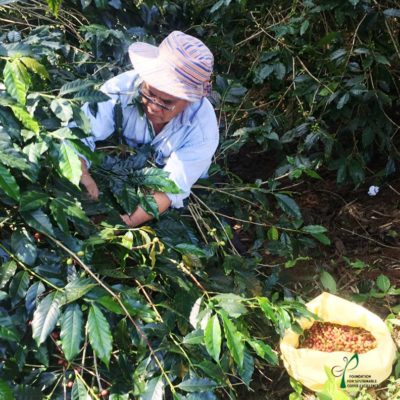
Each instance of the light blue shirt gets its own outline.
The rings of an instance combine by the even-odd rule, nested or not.
[[[191,103],[179,114],[166,124],[156,136],[150,122],[137,106],[138,89],[142,81],[135,71],[133,70],[120,74],[106,82],[100,89],[112,99],[97,104],[98,110],[95,116],[91,112],[87,103],[82,107],[91,122],[92,136],[83,140],[94,151],[96,141],[104,140],[114,132],[116,127],[114,115],[116,102],[119,100],[122,110],[122,134],[127,144],[132,147],[150,142],[155,150],[155,162],[169,173],[169,178],[173,180],[181,190],[180,194],[167,194],[171,201],[171,206],[176,208],[183,207],[183,200],[189,196],[192,185],[201,177],[206,176],[219,141],[218,125],[214,109],[208,100],[204,98],[195,103]]]

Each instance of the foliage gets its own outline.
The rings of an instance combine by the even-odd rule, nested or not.
[[[165,392],[179,398],[191,398],[191,393],[201,393],[213,399],[215,390],[223,390],[235,397],[234,384],[238,378],[249,387],[256,359],[274,366],[278,363],[277,354],[268,343],[268,335],[282,334],[302,315],[309,315],[302,302],[279,299],[278,292],[273,302],[267,298],[267,291],[247,286],[250,281],[259,284],[254,273],[255,261],[251,258],[245,261],[225,248],[222,239],[231,240],[228,224],[213,230],[214,240],[208,244],[199,242],[190,226],[175,216],[166,214],[155,228],[126,229],[119,218],[119,212],[131,213],[139,204],[157,218],[157,210],[149,193],[154,190],[176,193],[180,191],[163,171],[147,166],[146,161],[151,151],[146,145],[134,153],[123,154],[119,146],[108,146],[112,153],[96,158],[80,141],[89,134],[88,122],[80,107],[83,102],[95,103],[107,100],[107,96],[96,89],[96,82],[69,75],[64,82],[62,64],[71,56],[60,32],[40,26],[14,43],[4,40],[2,45],[1,138],[0,184],[1,214],[1,350],[7,360],[1,371],[3,392],[21,396],[29,390],[30,396],[62,399],[64,390],[72,385],[72,398],[98,397],[93,387],[108,391],[114,396],[140,396],[144,398],[161,398]],[[321,227],[309,226],[302,228],[298,207],[286,193],[270,190],[270,194],[291,218],[296,217],[294,235],[319,237],[325,230]],[[78,152],[90,160],[102,194],[99,202],[89,201],[79,187],[81,168]],[[222,260],[226,276],[213,281],[212,267]],[[236,284],[238,294],[225,292],[234,289]],[[276,227],[273,240],[279,239]],[[72,118],[78,127],[71,127]]]

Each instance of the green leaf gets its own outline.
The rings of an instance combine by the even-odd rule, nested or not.
[[[137,193],[138,194],[139,202],[142,209],[148,214],[155,218],[158,218],[159,214],[158,205],[153,195],[147,195],[143,194],[139,189]]]
[[[14,113],[15,117],[28,129],[34,132],[35,133],[39,133],[40,128],[38,123],[25,109],[20,106],[15,105],[11,105],[10,107]]]
[[[276,314],[274,309],[271,303],[268,298],[264,297],[258,297],[257,300],[259,304],[261,309],[266,317],[268,319],[274,324],[278,323],[277,322]]]
[[[0,187],[8,196],[17,201],[19,201],[20,197],[20,189],[14,177],[10,172],[9,170],[0,165]]]
[[[176,387],[186,392],[202,392],[211,390],[215,389],[216,385],[216,384],[213,380],[206,378],[199,378],[195,377],[183,381],[178,385]]]
[[[22,105],[25,105],[26,101],[26,96],[30,82],[30,78],[24,65],[17,59],[16,59],[11,62],[7,60],[3,71],[4,81],[7,91],[16,101]]]
[[[53,112],[57,117],[59,119],[64,122],[66,122],[70,121],[73,116],[73,111],[71,106],[70,101],[69,101],[65,99],[55,99],[51,102],[50,107]]]
[[[251,379],[253,375],[254,369],[254,359],[251,354],[250,354],[246,351],[244,351],[244,357],[243,366],[238,368],[238,373],[242,380],[246,385],[248,388],[250,385]]]
[[[37,248],[32,239],[25,229],[21,230],[18,230],[13,233],[11,237],[11,248],[18,260],[29,266],[33,266],[36,260],[37,256]]]
[[[30,169],[30,166],[26,159],[22,154],[21,152],[18,152],[11,148],[9,148],[2,150],[0,148],[0,157],[1,163],[5,166],[23,171],[26,171]]]
[[[14,275],[17,269],[17,263],[14,261],[8,261],[0,265],[0,289],[1,289],[8,284],[7,283]]]
[[[91,132],[91,126],[90,121],[88,117],[79,106],[78,108],[76,105],[72,105],[73,113],[73,119],[79,128],[83,130],[83,132],[89,135]]]
[[[68,232],[68,218],[74,222],[89,223],[89,220],[84,211],[83,211],[79,202],[75,202],[69,199],[62,197],[58,197],[51,200],[50,209],[53,216],[61,230],[66,233]]]
[[[265,343],[260,340],[250,338],[246,339],[246,340],[249,345],[250,345],[257,355],[258,356],[266,361],[272,365],[278,365],[279,361],[277,354],[269,345]]]
[[[351,398],[343,391],[339,388],[335,378],[332,373],[330,369],[326,366],[324,366],[325,372],[328,378],[324,384],[323,391],[317,393],[319,399],[322,400],[351,400]]]
[[[340,60],[340,61],[344,59],[347,54],[347,50],[345,49],[338,49],[331,54],[330,59],[332,61]]]
[[[299,257],[294,258],[296,259],[290,259],[284,263],[285,268],[292,268],[297,265],[298,262],[302,261],[306,261],[311,259],[311,257],[305,256],[306,257],[301,256]]]
[[[280,63],[276,63],[273,65],[274,73],[275,75],[278,80],[283,80],[284,77],[286,73],[286,68],[284,64],[279,62]]]
[[[304,20],[300,28],[300,36],[303,36],[305,32],[306,32],[309,26],[309,22],[308,20]]]
[[[279,238],[279,234],[278,229],[274,226],[273,226],[268,230],[267,235],[268,239],[273,241],[277,241]]]
[[[377,63],[390,66],[391,65],[390,62],[384,55],[380,54],[374,54],[374,57]]]
[[[277,200],[279,206],[285,213],[294,217],[297,219],[301,219],[302,217],[300,209],[296,202],[290,197],[284,194],[278,193],[274,193],[274,195]]]
[[[198,329],[191,332],[184,337],[182,341],[183,344],[195,345],[199,344],[203,344],[204,340],[204,334],[202,330],[200,329]]]
[[[242,334],[238,331],[236,327],[228,317],[225,311],[221,310],[220,309],[219,314],[221,315],[223,323],[225,335],[227,341],[227,345],[230,352],[235,362],[240,369],[243,366],[244,354],[244,344],[242,338]]]
[[[45,290],[45,288],[42,282],[40,281],[35,281],[29,288],[26,295],[25,302],[25,307],[29,315],[30,315],[37,306],[38,302],[38,300],[42,294]]]
[[[180,253],[186,255],[194,255],[198,257],[204,257],[207,255],[206,251],[202,249],[195,245],[187,243],[180,243],[174,247]]]
[[[82,379],[77,378],[74,382],[71,393],[71,400],[91,400],[91,398],[88,393],[85,386],[81,380]]]
[[[164,398],[164,384],[162,375],[154,378],[147,382],[146,388],[145,390],[141,395],[140,400],[163,400]]]
[[[390,8],[383,10],[383,15],[384,13],[385,17],[389,17],[400,18],[400,9]]]
[[[376,280],[376,284],[379,289],[380,290],[385,293],[386,292],[390,289],[391,284],[390,279],[386,276],[382,274],[378,276]]]
[[[92,0],[82,0],[80,1],[81,3],[82,9],[84,9],[89,6],[92,2]]]
[[[86,294],[95,287],[98,285],[89,278],[77,278],[66,285],[64,289],[63,298],[62,304],[66,304],[71,303],[79,299]]]
[[[25,212],[34,210],[42,207],[45,206],[49,198],[47,194],[33,190],[31,191],[27,191],[22,194],[20,200],[20,205],[19,209],[21,212]]]
[[[337,293],[337,287],[336,282],[332,275],[328,272],[324,270],[321,272],[320,279],[321,283],[325,289],[334,294]]]
[[[226,378],[226,376],[220,365],[212,361],[207,359],[203,359],[202,361],[197,364],[193,364],[194,367],[199,368],[210,378],[215,381],[219,384],[223,384]]]
[[[79,184],[82,172],[81,166],[81,162],[77,154],[71,146],[66,142],[62,142],[59,147],[59,166],[58,171],[60,175],[66,178],[75,185],[79,187]]]
[[[353,181],[356,185],[363,183],[365,179],[365,174],[363,164],[357,159],[353,158],[349,161],[348,165],[348,169],[351,177]]]
[[[0,339],[12,342],[17,342],[21,339],[20,338],[16,330],[12,327],[0,326]],[[1,400],[1,395],[0,398]]]
[[[32,212],[21,212],[21,214],[29,226],[38,231],[53,236],[55,235],[53,229],[53,227],[48,216],[40,208]]]
[[[74,134],[70,128],[66,127],[63,127],[48,133],[49,136],[59,140],[72,139],[77,139],[76,135]]]
[[[106,9],[108,5],[108,0],[94,0],[97,8],[102,9]]]
[[[61,318],[61,333],[60,333],[62,349],[65,355],[65,357],[68,361],[72,361],[76,356],[79,352],[83,337],[83,314],[80,307],[78,303],[69,304],[65,309]]]
[[[345,106],[350,98],[350,97],[349,93],[346,92],[339,100],[337,104],[336,108],[340,110],[341,109]]]
[[[95,304],[91,304],[89,311],[89,314],[87,324],[88,329],[89,341],[93,349],[98,357],[99,357],[108,367],[112,349],[112,337],[109,324],[100,309]]]
[[[204,341],[208,352],[213,359],[217,362],[219,362],[220,353],[221,349],[221,344],[222,340],[221,329],[219,322],[218,316],[215,315],[209,319],[204,332]]]
[[[95,82],[86,79],[82,80],[81,79],[77,79],[77,80],[72,81],[65,84],[60,88],[60,96],[64,96],[66,94],[72,93],[94,86]]]
[[[124,315],[124,311],[120,304],[111,296],[107,295],[108,296],[103,296],[99,298],[96,298],[96,303],[99,304],[109,311],[110,311],[115,314],[117,314]]]
[[[136,209],[139,204],[139,195],[138,197],[137,192],[135,188],[125,186],[120,193],[116,194],[115,192],[114,195],[116,199],[123,209],[127,214],[132,214]]]
[[[300,395],[302,394],[303,388],[301,383],[293,378],[290,378],[290,386],[296,391],[294,392]],[[300,397],[302,398],[301,395]]]
[[[14,306],[22,299],[25,297],[30,281],[28,272],[24,271],[19,271],[14,277],[10,284],[10,287],[9,292],[11,299],[11,304]]]
[[[318,234],[327,232],[327,230],[325,227],[318,225],[307,225],[302,228],[302,231],[311,234]]]
[[[14,396],[12,390],[8,384],[4,380],[0,379],[0,400],[14,400]]]
[[[159,168],[143,168],[132,172],[129,176],[129,184],[136,186],[145,187],[159,191],[176,194],[180,193],[180,189],[175,183],[174,181],[168,178],[169,173]]]
[[[20,59],[22,62],[26,67],[42,77],[44,79],[49,79],[49,75],[45,67],[35,59],[30,57],[21,57]]]
[[[60,313],[60,308],[62,297],[60,293],[55,291],[45,297],[39,304],[33,315],[32,326],[32,336],[36,341],[38,345],[44,342],[48,336],[54,329],[59,317]]]
[[[0,6],[2,6],[12,3],[19,1],[20,0],[0,0]],[[3,54],[0,55],[6,55],[7,53]]]
[[[325,235],[321,233],[313,233],[312,236],[323,244],[326,245],[330,245],[331,243],[330,239]]]
[[[274,69],[272,65],[267,64],[263,64],[261,67],[256,70],[254,79],[254,83],[257,84],[264,82],[264,80],[274,72]]]
[[[73,96],[74,100],[78,100],[84,102],[94,103],[98,103],[110,100],[110,97],[104,93],[100,91],[93,88],[85,88],[87,89],[80,90]]]
[[[49,7],[53,13],[53,14],[57,16],[59,7],[61,3],[62,0],[47,0],[47,3]]]
[[[221,294],[217,295],[212,298],[214,302],[217,302],[220,307],[225,310],[230,317],[237,318],[242,315],[247,313],[247,310],[243,303],[244,299],[240,296],[233,293],[227,293],[225,294]]]
[[[54,198],[51,202],[49,207],[52,215],[56,222],[58,226],[64,233],[68,233],[69,230],[68,223],[67,215],[65,214],[63,206],[62,206],[57,198]]]
[[[399,379],[400,377],[400,360],[398,359],[394,369],[394,374],[396,379]]]

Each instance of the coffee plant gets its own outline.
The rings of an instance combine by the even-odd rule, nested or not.
[[[234,0],[203,1],[47,0],[2,0],[0,4],[0,395],[3,399],[196,399],[237,398],[239,388],[250,390],[254,370],[275,369],[279,362],[275,344],[288,327],[298,328],[296,321],[301,316],[310,317],[301,297],[282,287],[278,271],[310,256],[331,242],[323,225],[307,224],[287,182],[304,176],[322,180],[322,171],[335,170],[338,182],[359,185],[373,172],[384,182],[397,170],[397,159],[399,45],[398,40],[400,5],[395,1],[376,2],[367,0],[282,2],[272,7],[269,2]],[[210,98],[218,112],[222,140],[208,179],[197,182],[187,208],[159,215],[150,195],[153,190],[173,192],[179,188],[151,163],[152,148],[128,149],[116,133],[93,154],[81,141],[91,133],[88,121],[80,107],[87,102],[94,108],[108,97],[98,89],[103,81],[130,68],[127,53],[128,44],[138,40],[157,43],[171,30],[182,29],[204,40],[215,54],[216,66],[213,92]],[[270,170],[267,178],[254,170],[252,182],[246,182],[234,162],[245,153],[262,155]],[[102,193],[98,202],[91,201],[79,186],[81,167],[77,152],[89,160]],[[131,212],[139,205],[156,218],[150,225],[131,229],[122,224],[120,214]],[[262,260],[265,253],[276,255],[279,265],[266,270]],[[252,240],[245,248],[238,238],[241,234]]]

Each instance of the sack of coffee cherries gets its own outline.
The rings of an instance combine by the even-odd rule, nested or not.
[[[361,306],[331,294],[324,292],[307,304],[308,310],[318,316],[319,320],[302,319],[298,322],[303,330],[302,335],[289,330],[280,342],[281,356],[289,375],[310,389],[317,392],[322,390],[327,379],[327,369],[337,378],[338,386],[342,389],[349,390],[353,388],[370,387],[377,386],[390,376],[396,356],[396,347],[389,330],[383,320],[373,313]]]

